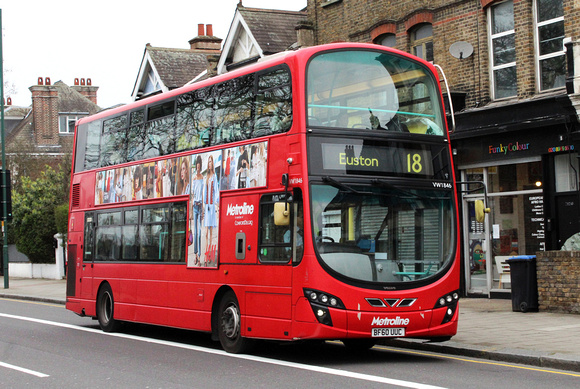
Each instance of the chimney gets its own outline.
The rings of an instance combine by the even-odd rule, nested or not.
[[[218,54],[211,54],[206,57],[208,62],[207,69],[207,74],[210,78],[217,75],[217,67],[220,59],[220,55]]]
[[[58,91],[56,87],[51,85],[50,78],[38,77],[38,85],[29,88],[32,94],[33,125],[35,142],[37,146],[59,146],[58,100]]]
[[[198,24],[198,36],[197,36],[189,41],[190,49],[199,51],[220,53],[221,49],[221,45],[222,39],[217,37],[213,36],[213,28],[211,24],[206,25],[202,24]]]
[[[74,78],[74,84],[71,88],[73,89],[88,99],[95,104],[97,104],[97,92],[100,87],[92,86],[92,82],[91,78]]]
[[[305,20],[298,23],[295,28],[297,35],[297,47],[303,47],[314,46],[314,27],[312,23]]]

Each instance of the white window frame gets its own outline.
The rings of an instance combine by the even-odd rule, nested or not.
[[[538,0],[534,0],[533,3],[534,31],[534,43],[535,59],[536,87],[537,92],[544,92],[563,88],[564,86],[548,89],[542,89],[541,61],[552,58],[565,55],[566,52],[563,44],[562,50],[548,54],[540,55],[540,36],[539,31],[541,27],[555,23],[564,21],[564,15],[546,21],[538,22],[539,17],[538,12]]]
[[[80,118],[88,116],[88,113],[59,113],[59,134],[64,135],[70,134],[74,134],[74,128],[77,120],[81,119]],[[66,124],[63,129],[63,117]],[[74,122],[71,130],[70,123]]]
[[[490,88],[492,100],[500,100],[513,98],[517,96],[517,61],[512,62],[495,66],[494,61],[493,40],[499,38],[511,35],[515,35],[515,14],[514,17],[514,29],[508,30],[495,34],[492,33],[493,29],[493,24],[492,9],[500,4],[505,3],[504,2],[494,4],[488,8],[487,12],[488,26],[488,36],[489,58],[490,80]],[[501,97],[496,97],[495,82],[495,72],[504,69],[514,67],[516,68],[516,95]],[[511,0],[513,5],[513,0]]]

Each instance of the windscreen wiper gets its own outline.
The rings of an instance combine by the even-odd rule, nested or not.
[[[352,193],[359,194],[365,194],[362,192],[358,191],[347,185],[338,181],[333,178],[328,176],[324,176],[323,178],[322,176],[322,181],[331,185],[338,189],[345,190]]]

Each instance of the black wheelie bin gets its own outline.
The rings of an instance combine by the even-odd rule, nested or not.
[[[506,262],[510,265],[511,285],[512,310],[516,312],[519,311],[523,312],[534,311],[538,312],[538,293],[536,269],[536,255],[521,255],[509,258]]]

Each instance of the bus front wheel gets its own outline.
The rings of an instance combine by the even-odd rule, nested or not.
[[[97,318],[101,329],[106,332],[114,332],[118,330],[120,325],[120,322],[114,319],[114,303],[113,294],[111,288],[109,284],[104,284],[100,289],[97,298],[97,304],[96,308]]]
[[[361,352],[366,351],[372,348],[376,343],[374,339],[343,339],[342,342],[348,349],[354,352]]]
[[[218,327],[218,334],[219,340],[224,350],[231,353],[242,353],[248,350],[251,342],[247,339],[241,336],[241,315],[238,301],[233,291],[228,291],[223,297],[220,302],[219,308]]]

